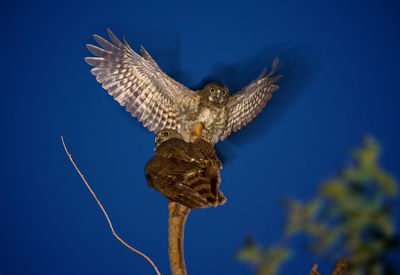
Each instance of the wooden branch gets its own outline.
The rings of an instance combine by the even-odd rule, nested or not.
[[[331,275],[341,275],[347,268],[347,261],[345,258],[341,257],[340,257],[336,263],[331,273]],[[316,264],[314,264],[309,274],[310,275],[319,275],[321,274],[317,271],[318,265]]]
[[[88,189],[94,198],[101,209],[103,213],[106,218],[113,235],[118,239],[121,243],[132,251],[140,255],[146,259],[152,266],[157,274],[161,275],[157,267],[149,257],[143,253],[132,247],[128,244],[121,238],[119,236],[115,231],[108,215],[101,203],[91,188],[83,175],[80,171],[75,163],[72,158],[72,157],[67,148],[64,141],[63,136],[61,136],[61,140],[65,151],[68,156],[70,161],[73,165],[75,169],[78,173]]]
[[[176,202],[169,200],[168,203],[169,216],[168,221],[168,248],[171,273],[171,275],[187,275],[186,267],[184,257],[184,249],[183,245],[184,239],[184,229],[186,220],[190,211],[190,208]]]
[[[318,265],[316,264],[315,263],[312,267],[311,271],[310,271],[309,275],[320,275],[318,271],[317,272]]]
[[[334,269],[332,270],[331,275],[341,275],[347,268],[347,262],[346,258],[340,257],[335,265]]]

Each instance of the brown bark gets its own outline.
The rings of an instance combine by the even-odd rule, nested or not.
[[[309,274],[310,275],[320,275],[318,271],[317,272],[318,265],[316,264],[314,264]]]
[[[340,257],[335,265],[334,269],[332,270],[331,275],[341,275],[347,268],[347,262],[346,258]]]
[[[347,268],[347,262],[346,258],[340,257],[336,263],[331,273],[331,275],[341,275]],[[317,271],[318,265],[316,264],[314,264],[309,274],[310,275],[319,275],[321,274]]]
[[[184,250],[183,246],[184,238],[184,229],[186,220],[189,213],[191,209],[179,203],[168,200],[168,205],[169,214],[168,223],[168,248],[171,273],[171,275],[187,275],[184,257]]]

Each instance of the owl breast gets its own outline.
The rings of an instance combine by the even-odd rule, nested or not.
[[[205,128],[202,133],[203,137],[213,144],[217,143],[221,135],[226,124],[227,120],[226,114],[227,114],[225,105],[209,104],[209,102],[203,102],[201,99],[197,102],[191,102],[195,103],[188,106],[181,106],[181,108],[185,109],[177,119],[177,121],[180,126],[179,132],[184,137],[185,141],[189,142],[195,125],[199,122],[203,123]]]

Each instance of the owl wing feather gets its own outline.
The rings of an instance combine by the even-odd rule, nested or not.
[[[219,139],[223,140],[232,133],[240,129],[248,123],[264,108],[266,104],[272,97],[272,93],[280,87],[273,83],[278,80],[282,75],[274,76],[272,74],[276,71],[279,61],[277,57],[273,62],[271,71],[266,75],[266,70],[264,69],[262,73],[255,80],[238,92],[229,97],[227,104],[227,123]]]
[[[191,90],[176,81],[163,72],[154,60],[142,46],[140,55],[134,52],[124,38],[123,43],[108,29],[108,34],[111,42],[95,34],[94,38],[100,47],[89,44],[86,46],[95,57],[86,57],[85,61],[92,66],[91,72],[102,85],[115,100],[141,122],[151,131],[157,132],[163,128],[169,128],[179,130],[179,125],[177,125],[175,119],[179,113],[175,104],[177,99],[185,101],[190,99],[194,94]]]
[[[157,149],[154,156],[147,163],[145,169],[145,173],[147,181],[150,187],[155,189],[169,199],[180,203],[192,208],[200,208],[219,205],[224,203],[227,200],[219,189],[220,179],[218,163],[214,158],[208,159],[209,152],[203,153],[193,149],[197,144],[187,143],[182,140],[172,139],[162,143]]]
[[[185,205],[191,208],[200,208],[204,207],[208,205],[207,199],[199,194],[199,193],[190,187],[182,183],[182,175],[193,169],[193,167],[191,168],[187,165],[181,165],[179,171],[175,169],[171,169],[171,166],[165,166],[165,161],[168,159],[160,159],[159,157],[155,157],[150,160],[146,166],[145,174],[148,183],[150,187],[156,190],[163,195],[169,199],[180,203]],[[164,165],[157,165],[156,162],[164,163]]]
[[[208,142],[203,139],[198,139],[191,145],[189,153],[187,154],[196,154],[201,155],[204,157],[201,159],[207,160],[207,163],[204,163],[203,165],[218,171],[223,168],[223,166],[217,155],[215,150],[213,146]]]

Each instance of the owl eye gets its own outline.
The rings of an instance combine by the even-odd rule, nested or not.
[[[220,96],[225,96],[226,95],[226,91],[224,90],[222,90],[220,94],[222,95]]]
[[[211,94],[215,93],[215,89],[213,88],[211,88],[210,91],[210,93],[213,93]]]
[[[155,138],[155,142],[157,145],[160,139],[157,135]]]
[[[169,133],[170,132],[167,131],[163,132],[163,136],[166,137],[170,136],[169,135]]]

